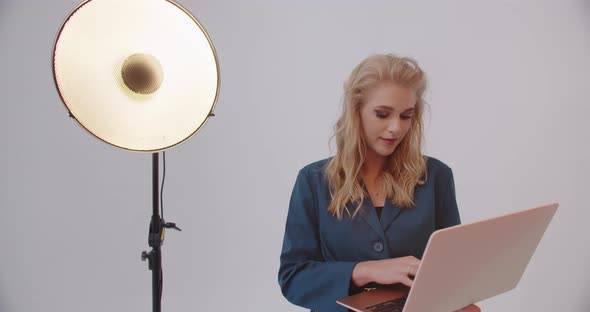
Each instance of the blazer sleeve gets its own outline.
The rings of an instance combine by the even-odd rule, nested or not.
[[[358,262],[352,262],[324,261],[321,251],[321,246],[319,229],[317,200],[314,191],[318,191],[319,185],[314,189],[310,183],[309,178],[303,168],[299,173],[291,196],[285,230],[278,275],[278,280],[283,294],[287,300],[296,305],[314,310],[318,310],[343,311],[348,311],[337,305],[336,300],[349,294],[349,289],[353,269]]]
[[[436,190],[437,188],[436,197],[436,229],[440,229],[457,225],[461,223],[459,212],[456,199],[454,179],[451,168],[445,166],[444,170],[442,170],[441,176],[437,183]]]

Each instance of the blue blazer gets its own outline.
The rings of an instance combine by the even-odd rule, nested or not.
[[[448,166],[435,158],[427,157],[427,179],[425,184],[416,186],[414,197],[415,207],[401,209],[387,199],[379,219],[369,197],[363,203],[361,209],[355,218],[351,218],[346,215],[340,220],[330,214],[327,209],[331,201],[329,189],[325,174],[325,168],[329,159],[325,159],[308,165],[299,171],[291,197],[286,223],[278,277],[282,292],[286,299],[296,305],[323,312],[344,312],[348,310],[337,304],[336,300],[350,294],[352,271],[356,264],[363,261],[401,257],[411,255],[421,259],[429,237],[435,230],[459,224],[460,220],[456,199],[452,171]]]

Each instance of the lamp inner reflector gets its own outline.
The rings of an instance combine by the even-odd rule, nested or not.
[[[125,59],[121,69],[121,76],[125,85],[133,92],[141,94],[151,94],[157,91],[162,83],[163,79],[163,70],[158,60],[152,55],[140,53],[136,53]]]

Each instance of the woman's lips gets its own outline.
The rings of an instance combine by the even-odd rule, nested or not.
[[[397,139],[395,138],[380,138],[386,143],[384,144],[390,145],[394,145],[397,141]]]

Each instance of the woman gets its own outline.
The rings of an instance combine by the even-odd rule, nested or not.
[[[334,157],[310,164],[300,170],[292,193],[286,225],[279,272],[279,282],[284,296],[293,304],[323,312],[348,311],[335,302],[339,298],[362,291],[364,287],[402,283],[410,287],[430,235],[435,230],[459,224],[460,219],[455,197],[452,170],[438,159],[422,156],[422,143],[424,100],[426,76],[414,60],[390,55],[375,55],[366,59],[355,68],[344,86],[345,92],[343,111],[335,127],[337,152]],[[473,305],[467,308],[479,311]]]

